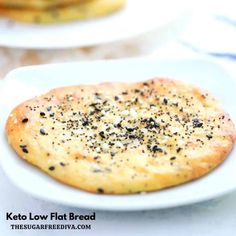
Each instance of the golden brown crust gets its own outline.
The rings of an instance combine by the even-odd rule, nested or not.
[[[69,4],[76,3],[87,2],[91,0],[0,0],[0,6],[4,8],[20,8],[29,9],[29,8],[37,10],[48,9],[54,7],[69,5]]]
[[[6,125],[6,131],[9,142],[18,155],[30,163],[38,167],[59,181],[87,191],[112,194],[123,194],[162,189],[184,183],[200,177],[211,171],[225,159],[233,147],[235,140],[235,129],[233,123],[215,99],[206,92],[195,87],[178,81],[157,78],[146,82],[128,84],[120,83],[105,83],[97,85],[90,85],[74,86],[55,89],[46,94],[27,101],[21,104],[12,111]]]
[[[47,9],[38,9],[16,8],[12,8],[0,7],[0,16],[4,16],[17,21],[42,24],[46,24],[64,22],[76,20],[84,20],[102,16],[107,15],[116,11],[117,11],[123,7],[126,1],[124,0],[88,0],[84,2],[77,2],[66,5],[56,7],[52,7]]]

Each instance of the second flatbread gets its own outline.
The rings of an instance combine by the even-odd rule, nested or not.
[[[0,6],[4,8],[32,8],[38,10],[46,9],[59,6],[63,6],[71,4],[91,1],[92,0],[0,0]]]
[[[17,21],[33,23],[54,23],[70,21],[75,20],[83,20],[101,16],[106,15],[120,9],[124,4],[126,0],[95,0],[83,3],[74,4],[59,8],[55,8],[47,10],[18,9],[14,9],[0,8],[0,15],[10,18]]]

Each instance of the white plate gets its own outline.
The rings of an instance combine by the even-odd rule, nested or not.
[[[0,129],[1,163],[3,168],[10,179],[21,189],[39,198],[82,208],[89,208],[107,210],[133,210],[154,209],[170,207],[182,205],[201,201],[219,196],[231,191],[236,188],[236,151],[235,149],[221,166],[206,176],[196,181],[172,188],[143,195],[137,194],[138,195],[115,196],[93,194],[81,191],[58,182],[19,158],[9,146],[6,141],[3,130],[6,119],[11,109],[16,105],[24,100],[58,86],[71,85],[85,83],[94,83],[108,81],[135,81],[144,80],[156,76],[167,76],[192,83],[209,90],[214,95],[222,102],[225,108],[230,114],[236,124],[236,84],[221,67],[209,61],[185,59],[183,60],[166,60],[160,61],[154,60],[138,59],[136,60],[127,60],[105,61],[74,63],[27,67],[15,70],[8,75],[4,83],[3,90],[1,94],[0,101],[2,101],[1,125]]]
[[[128,0],[126,7],[122,10],[111,15],[92,20],[81,22],[72,22],[60,24],[48,25],[43,26],[41,25],[17,23],[9,22],[9,20],[4,19],[0,19],[0,45],[4,46],[30,48],[46,48],[50,49],[55,48],[64,48],[82,46],[87,46],[115,41],[125,39],[143,34],[159,28],[163,30],[163,27],[169,28],[170,24],[174,24],[185,15],[189,8],[189,0],[178,0],[180,1],[167,0],[163,1],[159,0]]]

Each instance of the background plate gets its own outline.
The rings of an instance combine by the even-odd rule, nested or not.
[[[0,141],[1,151],[1,164],[5,172],[12,181],[21,189],[39,198],[82,208],[88,208],[106,210],[133,210],[156,209],[177,206],[201,201],[213,198],[219,196],[236,189],[236,150],[234,149],[224,163],[218,168],[206,176],[198,180],[165,190],[144,194],[118,196],[100,195],[84,192],[65,185],[56,181],[36,168],[27,163],[17,156],[7,143],[4,133],[4,128],[7,117],[14,106],[18,104],[24,100],[48,91],[49,89],[60,86],[87,83],[93,83],[109,81],[138,81],[148,79],[155,76],[165,76],[189,82],[208,90],[221,101],[235,123],[236,123],[236,83],[221,67],[209,61],[185,59],[183,60],[148,60],[132,59],[130,60],[104,61],[74,63],[38,66],[34,66],[17,69],[9,73],[4,83],[0,97],[1,105]]]
[[[172,25],[177,23],[178,19],[182,19],[189,9],[189,1],[185,0],[174,1],[170,0],[160,1],[162,0],[127,0],[127,4],[124,9],[111,15],[87,21],[63,23],[50,25],[41,25],[17,23],[1,18],[0,21],[0,46],[31,48],[46,48],[50,49],[55,48],[64,48],[82,46],[89,46],[97,44],[104,43],[125,39],[143,34],[151,31],[155,29],[159,29],[168,28]]]

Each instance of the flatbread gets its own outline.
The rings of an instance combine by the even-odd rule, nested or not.
[[[4,8],[32,8],[38,10],[46,9],[50,8],[64,5],[68,5],[72,3],[76,3],[87,2],[91,0],[0,0],[0,6]]]
[[[37,10],[22,8],[23,9],[10,8],[6,8],[0,7],[0,15],[7,17],[16,21],[32,23],[38,23],[45,24],[63,22],[75,20],[84,20],[96,17],[100,17],[106,15],[107,15],[120,9],[123,7],[126,1],[124,0],[92,0],[87,2],[81,3],[76,3],[60,7],[51,8],[46,10]]]
[[[19,156],[61,182],[89,192],[111,194],[125,194],[157,190],[181,184],[198,178],[208,173],[221,163],[228,156],[235,142],[235,129],[231,120],[216,100],[205,91],[179,81],[156,78],[145,82],[133,83],[106,83],[95,85],[85,85],[57,88],[45,94],[22,103],[12,111],[6,125],[6,132],[9,143]]]

